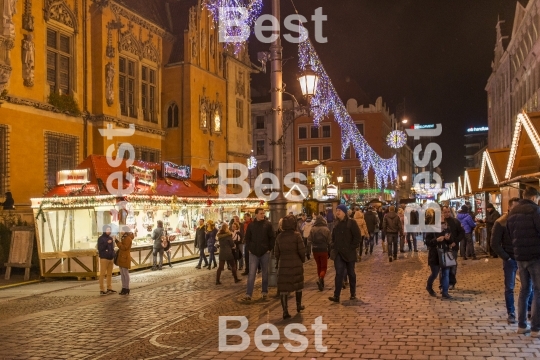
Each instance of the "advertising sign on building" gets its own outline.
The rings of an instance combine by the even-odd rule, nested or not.
[[[145,169],[134,165],[129,167],[129,173],[135,178],[138,183],[140,183],[148,185],[153,185],[157,180],[157,173],[155,169]]]
[[[89,177],[90,177],[89,173],[89,169],[76,169],[74,170],[62,170],[57,172],[57,185],[80,184],[85,184],[90,182]]]

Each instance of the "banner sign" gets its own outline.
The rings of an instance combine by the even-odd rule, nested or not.
[[[157,173],[155,169],[146,169],[136,166],[133,165],[129,167],[129,173],[136,179],[138,183],[142,183],[148,185],[153,185],[157,180]]]
[[[164,161],[162,164],[162,175],[164,178],[169,177],[181,180],[187,180],[191,178],[191,167],[186,165],[177,165],[173,163]]]
[[[218,186],[219,184],[219,176],[207,176],[205,173],[203,176],[203,186]]]
[[[76,169],[74,170],[62,170],[57,172],[57,185],[80,184],[85,184],[90,182],[90,169]]]

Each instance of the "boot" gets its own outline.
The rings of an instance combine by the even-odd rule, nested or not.
[[[130,289],[125,289],[126,292],[125,295],[129,295],[130,293]]]
[[[125,295],[126,293],[126,289],[124,288],[122,288],[120,293],[118,294],[121,295]]]
[[[287,319],[292,317],[291,316],[288,312],[288,294],[281,294],[281,303],[283,310],[283,319]]]
[[[216,276],[216,285],[221,285],[220,278],[221,273],[221,269],[219,268],[218,268]]]
[[[324,286],[323,284],[323,280],[324,279],[320,278],[319,279],[317,282],[317,284],[319,291],[323,291]]]
[[[324,289],[324,278],[320,278],[321,287]]]
[[[297,312],[300,312],[305,309],[305,306],[302,305],[302,292],[296,292],[296,298]]]

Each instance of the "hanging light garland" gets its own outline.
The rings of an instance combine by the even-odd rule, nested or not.
[[[204,0],[202,6],[208,9],[216,26],[220,21],[241,22],[235,26],[225,26],[219,27],[220,34],[219,35],[221,39],[234,37],[239,38],[250,34],[244,34],[243,30],[252,28],[260,14],[263,6],[263,0]],[[241,19],[238,12],[229,11],[224,14],[220,14],[220,8],[243,8],[247,13],[247,17]],[[224,45],[232,44],[234,49],[234,54],[237,55],[244,48],[245,42],[224,42]]]
[[[382,159],[369,145],[357,128],[352,118],[340,98],[323,66],[321,61],[313,45],[309,39],[299,44],[299,66],[302,72],[309,66],[318,74],[319,80],[316,93],[311,102],[315,125],[319,126],[321,121],[333,114],[334,118],[340,126],[342,131],[342,159],[344,159],[346,153],[352,145],[358,155],[364,174],[364,178],[368,178],[369,169],[372,168],[375,174],[375,183],[378,188],[384,187],[390,182],[394,181],[397,177],[397,161],[395,156],[389,159]]]
[[[402,147],[406,144],[407,139],[407,135],[403,131],[397,130],[393,130],[395,131],[390,132],[387,137],[386,140],[389,147],[396,149],[398,149]]]

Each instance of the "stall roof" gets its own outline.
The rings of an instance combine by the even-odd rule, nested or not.
[[[185,181],[172,178],[163,178],[161,171],[162,164],[146,162],[135,160],[132,165],[149,170],[154,169],[157,171],[157,184],[153,190],[151,186],[143,184],[137,184],[137,191],[132,195],[148,195],[190,197],[217,197],[217,192],[210,188],[206,191],[203,185],[203,175],[212,176],[207,170],[191,168],[191,178]],[[108,177],[112,174],[119,171],[123,173],[124,177],[124,182],[123,187],[127,188],[129,184],[125,176],[128,171],[128,167],[124,159],[118,167],[112,167],[108,162],[106,156],[96,155],[91,155],[78,165],[76,169],[90,169],[90,181],[86,186],[78,185],[60,185],[56,186],[47,193],[44,197],[65,196],[84,196],[111,195],[107,190],[106,185]],[[113,186],[118,187],[116,180],[113,180]]]
[[[465,193],[464,194],[464,189],[462,181],[462,176],[459,176],[458,178],[457,197],[462,197]]]
[[[464,172],[463,190],[463,194],[465,194],[469,195],[480,191],[479,187],[478,187],[480,175],[480,169],[469,169]]]
[[[540,172],[540,138],[539,134],[540,124],[540,112],[533,113],[522,113],[517,116],[512,143],[509,156],[504,179],[508,180],[516,177]],[[501,183],[503,179],[499,179]]]
[[[498,184],[503,181],[510,151],[510,149],[496,149],[492,150],[486,150],[483,155],[479,181],[478,186],[480,189],[488,191],[498,189]],[[489,172],[489,176],[487,176]]]

